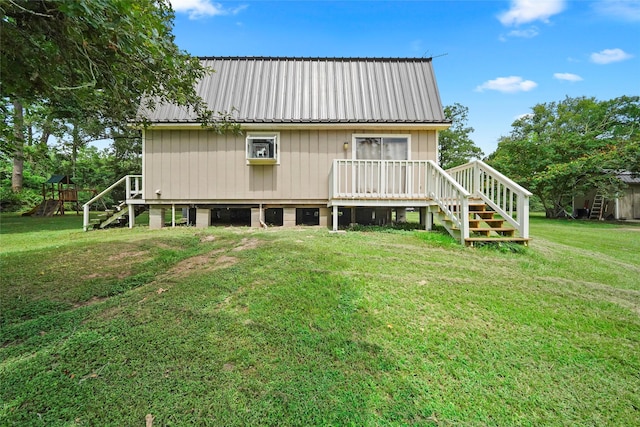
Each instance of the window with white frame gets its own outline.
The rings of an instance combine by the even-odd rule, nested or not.
[[[272,132],[270,133],[248,133],[246,140],[246,152],[247,164],[279,164],[279,143],[280,135],[276,132]]]
[[[354,140],[355,158],[361,160],[408,160],[410,151],[410,135],[354,135]]]

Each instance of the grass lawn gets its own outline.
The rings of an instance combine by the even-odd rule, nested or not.
[[[554,426],[638,426],[640,421],[640,224],[531,219],[532,245],[519,253],[493,248],[464,248],[442,234],[410,231],[329,233],[319,228],[253,230],[246,228],[113,229],[83,233],[80,217],[26,218],[4,214],[0,218],[0,425],[95,426],[143,426],[149,413],[155,426],[313,425]]]

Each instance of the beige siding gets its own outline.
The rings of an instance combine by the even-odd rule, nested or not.
[[[623,197],[619,197],[618,214],[618,218],[623,219],[640,219],[640,185],[634,184],[636,185],[630,185],[625,191]]]
[[[345,159],[351,156],[351,147],[345,152],[343,145],[345,141],[351,143],[353,133],[411,134],[411,160],[436,160],[436,131],[403,131],[395,129],[386,132],[366,130],[280,130],[280,165],[247,165],[245,158],[245,136],[220,135],[210,130],[146,130],[145,135],[144,190],[147,201],[207,203],[255,203],[260,202],[311,203],[328,200],[328,179],[333,159]],[[156,196],[156,190],[160,190],[161,196]],[[263,131],[273,131],[267,128]]]

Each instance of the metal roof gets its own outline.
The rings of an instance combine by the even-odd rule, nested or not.
[[[71,179],[71,178],[65,175],[53,175],[44,183],[54,183],[71,184],[75,184]]]
[[[216,70],[200,81],[196,91],[208,104],[212,111],[231,112],[238,123],[450,123],[444,116],[432,64],[431,58],[306,58],[284,57],[201,57],[202,64]],[[153,123],[195,122],[195,116],[185,108],[165,103],[150,111],[142,107],[137,114]]]
[[[640,172],[623,171],[623,172],[618,173],[617,178],[621,180],[623,182],[627,184],[640,184]]]

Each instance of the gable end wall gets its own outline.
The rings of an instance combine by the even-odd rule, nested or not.
[[[373,131],[369,129],[303,130],[280,130],[280,165],[247,165],[245,157],[245,135],[222,135],[206,130],[147,130],[145,134],[143,171],[145,199],[149,202],[172,203],[266,203],[272,202],[299,204],[324,202],[328,200],[329,174],[333,159],[348,159],[352,157],[351,143],[353,134],[411,134],[411,160],[436,160],[437,139],[435,130],[403,130],[395,128],[387,131]],[[275,129],[265,128],[257,131],[269,132]],[[349,142],[349,151],[344,149],[344,142]]]

